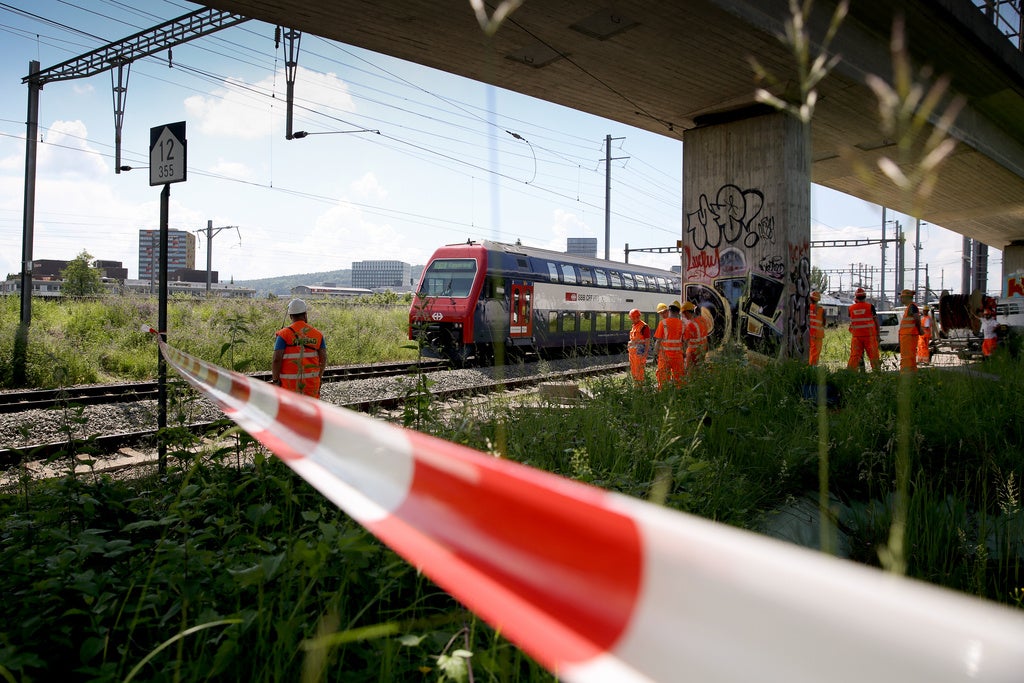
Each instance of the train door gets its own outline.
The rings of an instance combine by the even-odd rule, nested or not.
[[[509,313],[510,317],[509,324],[509,331],[511,339],[531,339],[533,334],[532,317],[533,293],[533,286],[525,284],[511,284]]]

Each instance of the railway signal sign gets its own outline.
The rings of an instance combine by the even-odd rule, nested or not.
[[[150,186],[182,182],[186,180],[186,158],[187,142],[185,136],[185,121],[150,128]]]

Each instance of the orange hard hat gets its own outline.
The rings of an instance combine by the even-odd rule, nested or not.
[[[812,291],[810,295],[811,300],[816,302],[820,300],[821,296],[820,292],[816,291]]]
[[[628,314],[631,319],[635,321],[640,319],[642,313],[637,309],[635,308],[630,310]]]
[[[855,298],[860,299],[866,298],[866,294],[864,289],[860,287],[858,287],[855,292]]]

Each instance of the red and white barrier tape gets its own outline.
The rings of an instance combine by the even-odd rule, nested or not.
[[[592,487],[381,422],[206,363],[159,342],[166,360],[195,387],[217,402],[225,413],[322,493],[434,581],[562,679],[587,682],[674,681],[777,681],[789,683],[896,681],[1020,683],[1024,678],[1024,612],[924,584]]]

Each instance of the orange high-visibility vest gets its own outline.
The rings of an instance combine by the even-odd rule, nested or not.
[[[864,301],[856,302],[849,307],[850,329],[854,337],[867,338],[872,338],[876,337],[878,333],[877,322],[873,314],[872,305]]]
[[[651,333],[648,324],[642,320],[632,325],[630,332],[630,340],[628,343],[628,349],[634,353],[643,356],[647,355],[647,351]]]
[[[304,321],[298,319],[290,326],[277,331],[277,335],[283,339],[286,345],[280,374],[281,386],[286,389],[299,392],[309,396],[318,397],[320,386],[320,374],[319,349],[323,342],[323,334]]]
[[[655,338],[660,339],[661,343],[658,350],[663,354],[682,353],[683,347],[682,343],[683,325],[683,321],[678,318],[667,317],[661,320],[655,333]]]
[[[899,336],[919,336],[919,328],[918,323],[912,312],[912,307],[916,308],[915,304],[908,304],[901,319],[900,325]]]
[[[820,306],[812,302],[809,309],[810,321],[810,334],[811,338],[822,339],[824,336],[824,309]]]

